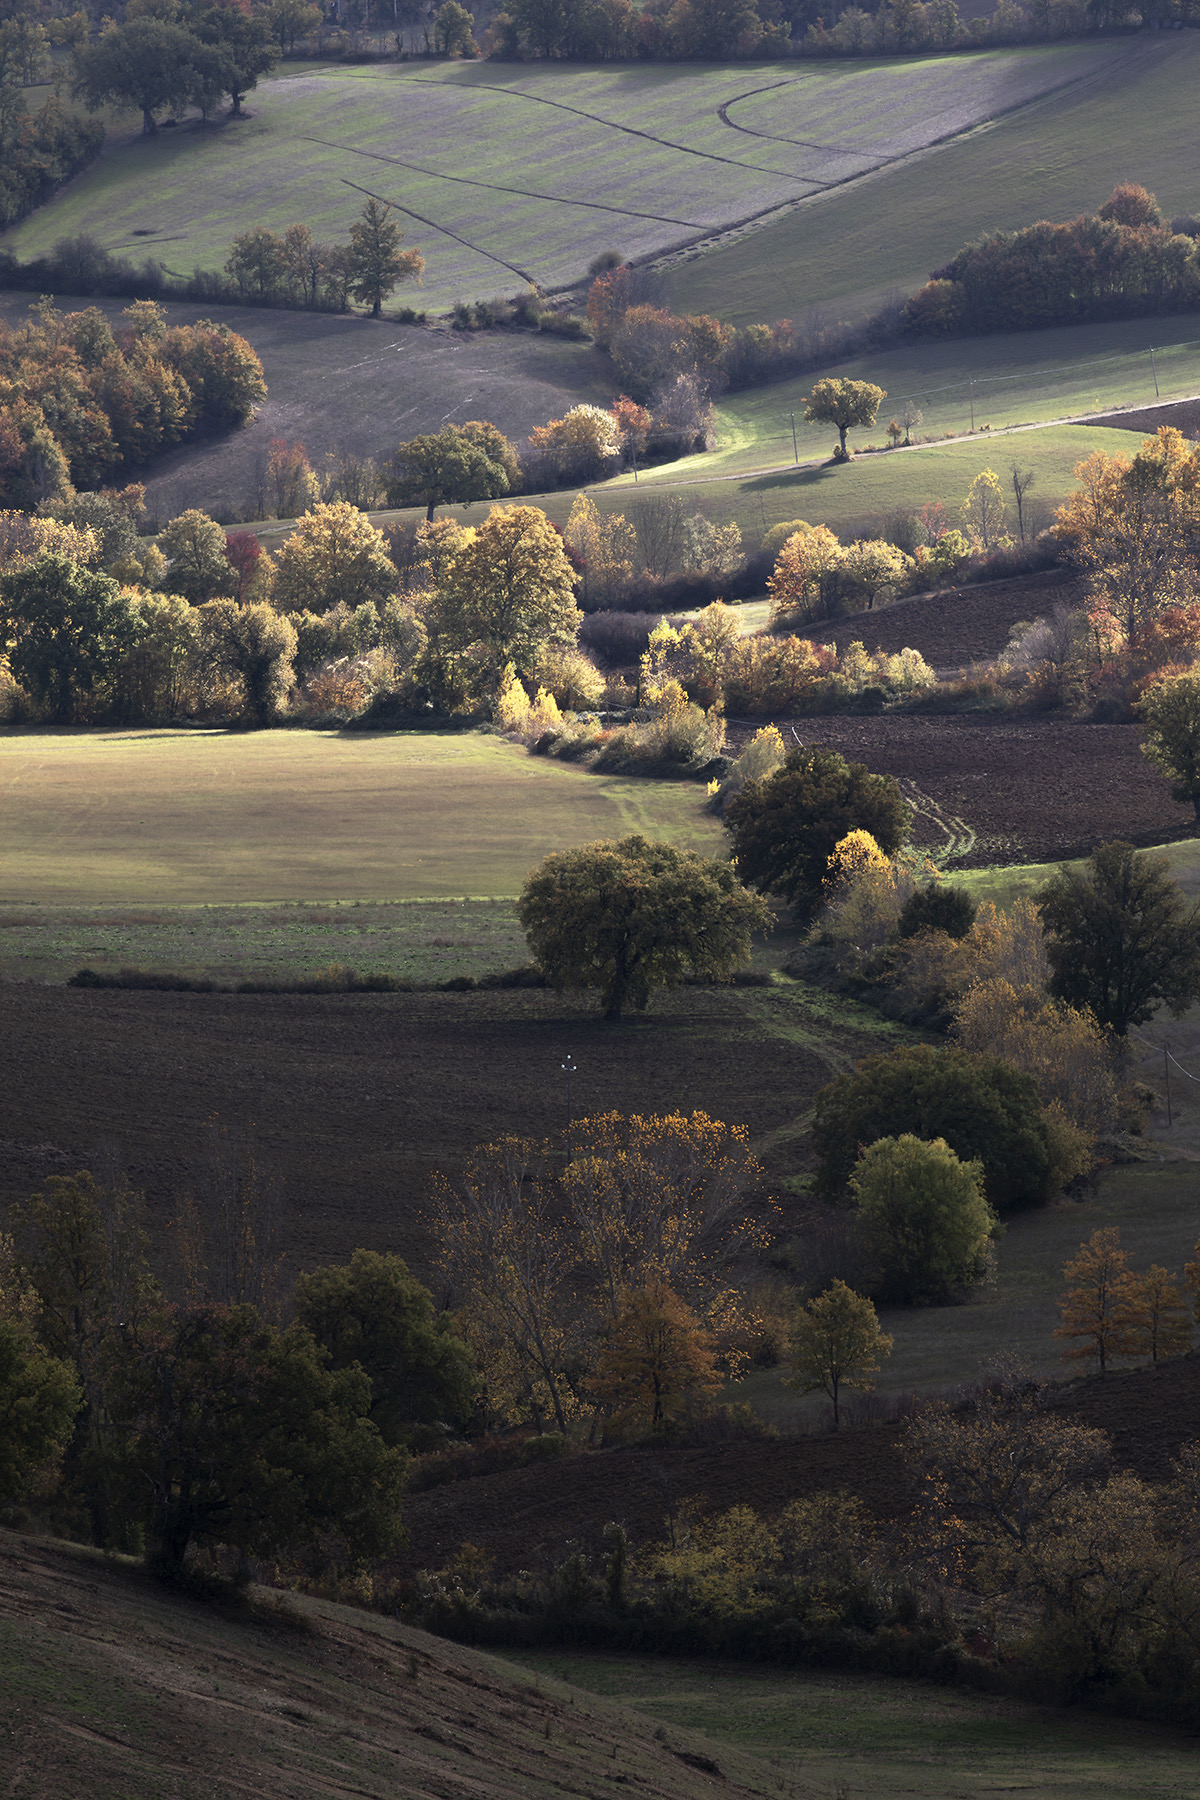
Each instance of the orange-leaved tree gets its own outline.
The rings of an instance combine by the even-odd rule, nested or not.
[[[1187,1299],[1168,1270],[1154,1263],[1140,1279],[1143,1319],[1137,1329],[1138,1347],[1156,1363],[1161,1359],[1185,1353],[1191,1347],[1192,1333],[1191,1308]]]
[[[611,1412],[613,1428],[624,1433],[648,1430],[658,1434],[721,1386],[710,1338],[696,1314],[664,1281],[655,1280],[629,1294],[603,1344],[593,1385],[598,1399]]]
[[[1053,1334],[1071,1345],[1062,1352],[1064,1359],[1087,1360],[1096,1358],[1102,1376],[1112,1360],[1132,1358],[1140,1353],[1140,1335],[1145,1330],[1146,1306],[1142,1283],[1130,1267],[1129,1253],[1121,1248],[1118,1227],[1099,1228],[1079,1250],[1079,1254],[1064,1265],[1064,1276],[1070,1285],[1060,1303],[1063,1321]]]

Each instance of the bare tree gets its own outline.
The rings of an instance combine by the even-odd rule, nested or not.
[[[285,1257],[279,1246],[286,1205],[281,1175],[263,1158],[252,1132],[226,1126],[214,1117],[205,1128],[203,1149],[181,1206],[179,1223],[180,1251],[189,1300],[252,1305],[269,1317],[278,1313],[283,1299],[282,1266]]]
[[[645,573],[656,578],[664,578],[680,570],[689,542],[689,513],[681,497],[673,492],[638,501],[629,508],[628,516],[635,530],[640,561]]]
[[[1018,464],[1014,463],[1011,470],[1011,481],[1016,504],[1019,534],[1022,542],[1027,541],[1025,497],[1037,478],[1033,469],[1021,470]]]

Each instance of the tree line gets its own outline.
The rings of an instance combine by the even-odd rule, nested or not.
[[[1168,223],[1152,194],[1136,183],[1119,184],[1099,210],[1063,224],[1040,222],[1013,232],[991,232],[962,250],[903,305],[899,326],[905,336],[938,338],[1193,311],[1200,300],[1199,222],[1183,215]]]

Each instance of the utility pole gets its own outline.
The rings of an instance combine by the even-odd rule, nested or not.
[[[1168,1129],[1172,1128],[1173,1123],[1170,1084],[1169,1055],[1166,1043],[1163,1048],[1167,1112],[1167,1121]]]
[[[566,1167],[570,1166],[572,1162],[572,1146],[571,1142],[572,1126],[572,1076],[578,1070],[569,1053],[561,1067],[567,1078],[566,1145]]]
[[[793,439],[794,457],[794,463],[798,466],[798,448],[795,418],[794,412],[790,413],[791,430]]]
[[[973,393],[974,379],[969,377],[970,403],[970,429],[973,434],[975,427],[975,415]]]
[[[1157,377],[1155,357],[1155,352],[1152,346],[1149,353],[1151,359],[1156,398],[1160,397]]]

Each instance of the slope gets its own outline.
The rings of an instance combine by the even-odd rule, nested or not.
[[[155,1586],[142,1572],[72,1547],[0,1530],[0,1768],[7,1800],[130,1800],[286,1800],[427,1800],[562,1800],[632,1789],[647,1800],[695,1800],[709,1792],[749,1800],[770,1790],[744,1752],[722,1749],[718,1766],[705,1742],[687,1731],[662,1732],[624,1709],[380,1618],[334,1604],[261,1592],[251,1611],[225,1614]]]

